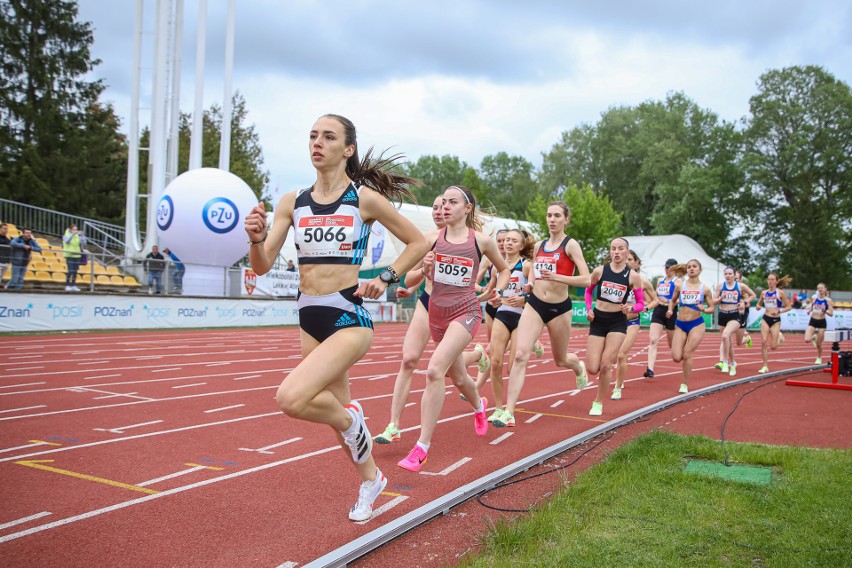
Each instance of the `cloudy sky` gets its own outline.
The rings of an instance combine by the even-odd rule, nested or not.
[[[419,2],[359,0],[240,0],[237,4],[233,87],[245,96],[250,121],[258,131],[272,187],[282,192],[312,184],[314,177],[307,150],[308,133],[317,116],[331,112],[347,116],[357,125],[360,147],[392,148],[414,160],[423,154],[454,155],[476,168],[484,156],[502,151],[525,157],[537,165],[562,132],[584,123],[593,123],[610,107],[664,99],[668,92],[680,91],[729,122],[748,115],[748,102],[763,71],[794,65],[820,65],[845,83],[852,84],[852,3],[847,0],[766,0],[561,2],[557,0],[428,0]],[[135,0],[79,0],[80,18],[94,24],[93,55],[103,61],[94,74],[107,82],[104,99],[111,102],[126,126],[129,118]],[[204,106],[222,102],[226,0],[208,0]],[[193,111],[198,0],[186,0],[181,105],[183,112]],[[153,32],[155,0],[145,0],[145,31]],[[143,43],[143,66],[151,67],[154,38],[147,34]],[[142,72],[143,107],[150,101],[150,71]]]

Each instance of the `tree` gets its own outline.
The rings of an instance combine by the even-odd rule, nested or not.
[[[496,215],[518,219],[524,217],[530,201],[540,192],[533,177],[534,165],[521,156],[509,156],[505,151],[497,154],[484,157],[481,163],[480,172],[483,186],[481,194],[476,195],[479,202],[482,207],[493,211]]]
[[[424,186],[410,188],[419,205],[431,206],[435,198],[442,193],[448,186],[461,184],[470,189],[479,200],[481,194],[482,182],[476,170],[455,156],[446,155],[439,157],[435,155],[420,156],[416,162],[403,164],[403,169],[406,175],[422,181]]]
[[[848,251],[852,245],[852,95],[848,86],[820,67],[796,66],[767,72],[759,78],[757,94],[750,99],[750,116],[746,122],[746,145],[745,162],[751,196],[760,204],[760,214],[755,217],[752,234],[765,252],[763,260],[766,266],[791,275],[797,287],[812,287],[822,280],[830,288],[849,289],[852,285],[852,268]]]
[[[571,213],[570,222],[566,232],[576,239],[581,246],[587,263],[591,268],[601,261],[608,252],[610,241],[615,237],[620,235],[621,217],[620,213],[616,212],[610,199],[605,196],[596,195],[590,186],[579,187],[571,185],[562,194],[555,196],[554,201],[561,201],[568,205]],[[528,218],[539,225],[539,234],[548,236],[549,230],[546,224],[546,213],[550,200],[538,195],[531,201],[528,211]]]
[[[118,222],[123,217],[126,157],[118,121],[111,106],[99,103],[98,98],[105,88],[101,81],[87,81],[85,76],[101,62],[92,58],[90,52],[93,36],[90,23],[77,22],[77,3],[65,0],[2,0],[0,6],[0,170],[0,196],[34,205]]]

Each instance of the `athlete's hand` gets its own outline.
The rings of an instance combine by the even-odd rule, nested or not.
[[[389,286],[378,277],[361,283],[353,295],[359,297],[371,299],[379,299],[388,287]]]
[[[523,285],[521,289],[523,293],[528,295],[532,292],[532,288],[533,288],[532,284],[527,283]]]
[[[535,279],[538,279],[550,281],[555,280],[554,276],[556,275],[551,271],[546,269],[541,269],[540,271],[540,275]]]
[[[422,266],[421,270],[424,275],[431,280],[433,274],[435,259],[435,255],[434,251],[429,251],[424,257],[422,261]]]
[[[398,298],[407,298],[411,296],[417,290],[403,287],[399,287],[396,293]]]
[[[504,302],[508,305],[512,307],[520,308],[524,306],[525,302],[524,298],[519,294],[518,295],[514,295],[504,299]]]
[[[587,314],[586,316],[588,321],[590,322],[594,321],[595,317],[594,312],[593,310],[587,310]]]
[[[496,294],[496,292],[492,292],[492,295],[487,301],[488,304],[496,308],[500,307],[503,302],[503,298],[499,295]]]
[[[253,241],[257,241],[262,239],[266,236],[267,230],[267,220],[265,206],[261,200],[249,213],[246,217],[244,223],[244,228],[249,239]]]

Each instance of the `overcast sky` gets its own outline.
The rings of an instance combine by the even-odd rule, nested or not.
[[[759,77],[766,70],[795,65],[820,65],[846,84],[852,84],[852,3],[847,0],[716,0],[712,2],[676,0],[590,2],[473,0],[375,1],[241,0],[237,3],[233,87],[245,96],[251,122],[258,132],[272,186],[282,192],[310,185],[315,177],[307,149],[308,133],[317,117],[328,112],[346,115],[357,125],[361,154],[370,146],[402,152],[412,161],[425,154],[454,155],[477,168],[484,156],[502,151],[523,156],[540,167],[542,153],[548,151],[563,132],[583,123],[593,123],[610,107],[664,99],[667,93],[680,91],[729,122],[745,117]],[[126,129],[129,119],[135,0],[79,0],[80,19],[92,22],[94,30],[93,56],[103,61],[94,74],[108,85],[103,98],[113,104]],[[222,103],[226,0],[208,0],[204,107]],[[198,0],[185,0],[185,16],[181,110],[193,111]],[[145,31],[152,32],[156,0],[145,0]],[[152,65],[153,35],[144,36],[143,67]],[[143,107],[150,103],[150,70],[142,72]]]

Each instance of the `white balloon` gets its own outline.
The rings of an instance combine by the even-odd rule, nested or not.
[[[203,168],[188,171],[178,176],[166,188],[157,208],[157,221],[160,251],[168,247],[182,262],[215,266],[231,266],[249,252],[243,224],[244,219],[258,201],[250,187],[239,177],[229,172],[214,168]]]

